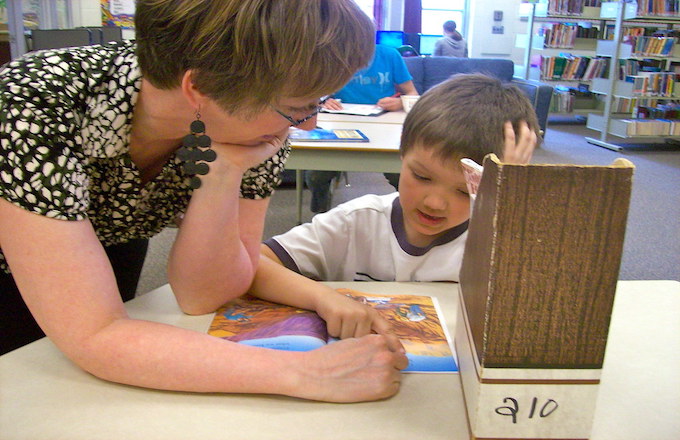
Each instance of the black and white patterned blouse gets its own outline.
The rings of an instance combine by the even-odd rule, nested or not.
[[[139,172],[131,160],[128,147],[133,111],[140,90],[141,78],[133,42],[36,52],[11,62],[0,69],[0,197],[31,212],[56,219],[73,220],[89,219],[103,245],[122,243],[134,238],[147,238],[159,232],[185,210],[191,195],[187,176],[181,168],[181,161],[173,155],[157,177],[145,184],[141,182]],[[287,143],[276,155],[259,166],[248,171],[241,182],[241,197],[255,199],[268,197],[279,182],[281,173],[290,149]],[[0,250],[0,269],[8,270],[3,255]]]

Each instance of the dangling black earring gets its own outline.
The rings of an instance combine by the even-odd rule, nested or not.
[[[201,185],[201,178],[197,175],[206,175],[209,171],[209,165],[205,162],[211,162],[216,159],[216,155],[215,151],[211,149],[211,138],[205,134],[205,125],[200,119],[200,113],[196,112],[196,120],[191,123],[190,128],[191,134],[184,137],[182,145],[177,154],[180,160],[184,161],[183,168],[187,174],[194,175],[189,182],[192,189],[198,189]]]

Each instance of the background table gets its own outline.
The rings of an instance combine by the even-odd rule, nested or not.
[[[89,375],[72,364],[46,338],[0,357],[0,436],[3,440],[98,439],[127,440],[232,439],[346,439],[359,440],[393,439],[460,440],[469,438],[460,380],[458,374],[404,374],[401,391],[395,397],[383,401],[354,404],[330,404],[277,396],[182,393],[150,390],[106,382]],[[677,440],[680,436],[680,285],[678,281],[622,281],[618,287],[592,436],[592,440]],[[129,312],[135,318],[161,322],[206,332],[213,315],[188,316],[181,313],[168,286],[164,286],[125,304]],[[443,311],[449,332],[454,333],[458,284],[446,283],[364,283],[328,283],[335,287],[347,287],[380,294],[405,293],[437,296]]]
[[[377,116],[362,116],[320,112],[317,119],[318,123],[327,122],[351,122],[374,123],[379,123],[383,124],[388,123],[403,125],[406,116],[406,112],[402,110],[403,111],[386,112]]]
[[[301,222],[302,214],[303,170],[371,172],[399,172],[401,165],[399,150],[402,124],[405,116],[405,112],[389,112],[377,117],[319,113],[317,125],[325,129],[357,129],[361,131],[369,138],[369,142],[352,143],[348,142],[313,142],[291,141],[292,151],[286,163],[286,168],[296,170],[296,199],[298,216],[297,221]]]

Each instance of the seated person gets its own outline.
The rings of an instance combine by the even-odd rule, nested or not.
[[[368,67],[356,73],[350,81],[339,91],[325,101],[324,106],[330,109],[342,110],[342,102],[361,104],[374,104],[388,111],[398,111],[403,109],[400,94],[417,95],[418,93],[413,83],[412,78],[399,52],[391,47],[378,44],[375,50],[374,58]],[[311,170],[305,173],[305,182],[312,193],[310,210],[315,213],[325,212],[329,210],[331,205],[331,181],[339,176],[340,172]],[[390,175],[385,174],[392,185],[396,187],[398,180],[398,174]]]
[[[458,281],[470,214],[470,199],[460,160],[469,157],[480,164],[487,154],[494,153],[509,163],[528,163],[539,138],[539,126],[532,105],[519,89],[483,75],[463,73],[430,89],[415,105],[405,120],[401,145],[402,165],[398,192],[383,196],[367,195],[342,204],[285,233],[266,240],[262,246],[261,263],[252,288],[262,297],[260,290],[294,288],[295,294],[306,299],[332,289],[304,278],[331,281]],[[264,284],[260,279],[267,279],[271,287]]]
[[[443,25],[443,38],[439,39],[435,44],[433,56],[465,57],[468,57],[468,51],[467,44],[460,33],[456,29],[456,22],[452,20],[448,20]]]

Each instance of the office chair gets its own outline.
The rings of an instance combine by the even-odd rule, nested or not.
[[[86,29],[51,29],[47,30],[41,29],[35,29],[31,31],[31,50],[53,49],[76,46],[85,46],[90,44],[90,31]]]
[[[412,57],[419,56],[418,52],[416,50],[413,46],[409,45],[403,45],[397,48],[397,49],[403,57]]]
[[[109,42],[116,41],[122,41],[122,28],[117,26],[107,26],[101,27],[81,27],[77,29],[85,29],[89,30],[91,34],[90,43],[91,45],[100,44],[105,44]]]

